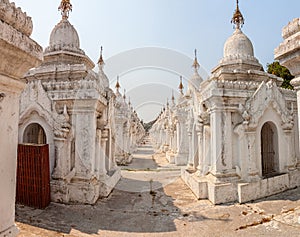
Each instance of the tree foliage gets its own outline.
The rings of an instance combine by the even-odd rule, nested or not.
[[[283,82],[281,86],[284,88],[291,89],[293,89],[293,87],[290,83],[290,82],[294,77],[287,68],[279,64],[280,63],[276,61],[270,64],[267,64],[267,72],[271,74],[273,74],[279,77],[283,78],[284,81]]]
[[[143,123],[145,131],[148,132],[149,132],[149,131],[157,120],[158,119],[156,119],[152,121],[147,123]]]

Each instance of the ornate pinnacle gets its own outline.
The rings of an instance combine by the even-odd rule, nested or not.
[[[182,81],[182,76],[180,76],[180,82],[179,87],[178,87],[181,94],[183,95],[183,91],[184,87]]]
[[[195,70],[195,71],[199,71],[197,70],[201,67],[200,66],[197,59],[197,49],[195,49],[194,54],[195,52],[195,57],[194,62],[192,66]]]
[[[176,101],[175,100],[174,91],[172,89],[172,102]]]
[[[124,89],[124,93],[123,98],[125,102],[126,99],[126,89]]]
[[[117,90],[118,92],[120,88],[121,87],[119,83],[119,76],[117,76],[117,82],[115,86],[115,87]]]
[[[231,23],[235,24],[235,28],[237,29],[241,29],[241,28],[244,24],[244,19],[242,14],[239,9],[239,0],[236,0],[236,9],[234,13],[233,17],[231,21]]]
[[[103,48],[101,45],[100,52],[100,57],[98,61],[98,65],[102,66],[103,65],[105,64],[103,58]]]
[[[69,15],[69,12],[72,11],[72,3],[71,5],[70,0],[62,0],[59,7],[58,8],[59,11],[60,9],[62,17],[63,20],[68,19]]]

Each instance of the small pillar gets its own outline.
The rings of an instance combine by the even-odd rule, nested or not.
[[[197,130],[196,128],[198,139],[198,162],[197,171],[199,176],[202,176],[203,174],[204,163],[203,154],[203,123],[199,121],[198,120],[197,126]]]
[[[189,148],[188,160],[187,169],[192,170],[193,168],[193,148],[192,148],[193,146],[192,131],[189,130],[188,132]]]

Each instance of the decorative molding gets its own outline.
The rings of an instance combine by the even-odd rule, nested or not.
[[[13,45],[13,46],[22,50],[28,54],[39,60],[43,60],[42,51],[42,47],[33,40],[23,33],[19,31],[10,25],[2,21],[0,21],[0,39],[8,43],[9,44]]]
[[[268,83],[262,82],[257,91],[253,94],[251,98],[247,100],[245,107],[241,111],[242,116],[244,119],[244,124],[248,126],[249,128],[253,128],[257,127],[259,120],[263,115],[266,109],[270,106],[275,110],[280,117],[282,121],[282,125],[284,129],[292,129],[294,124],[293,117],[293,111],[289,111],[286,105],[286,101],[284,97],[274,82],[270,81]]]
[[[10,25],[18,31],[22,32],[24,34],[29,37],[31,35],[33,28],[33,24],[31,18],[24,12],[22,12],[21,8],[17,7],[16,7],[14,2],[10,3],[9,0],[1,0],[0,3],[0,19],[4,22]]]

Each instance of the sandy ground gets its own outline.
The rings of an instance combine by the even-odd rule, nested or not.
[[[245,204],[233,204],[213,206],[208,200],[197,200],[180,178],[180,167],[168,164],[163,154],[155,154],[148,140],[145,145],[141,146],[135,154],[132,164],[122,167],[122,178],[111,195],[107,198],[99,200],[95,205],[66,205],[53,203],[44,210],[35,209],[19,205],[16,209],[16,222],[20,230],[19,236],[37,236],[42,237],[55,236],[108,236],[126,237],[143,236],[182,236],[186,237],[193,236],[273,236],[300,236],[300,188],[288,191],[268,198]]]

